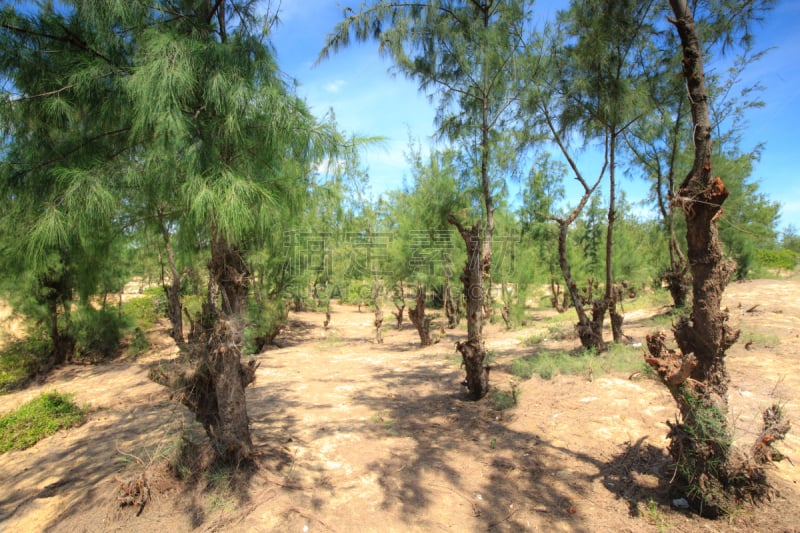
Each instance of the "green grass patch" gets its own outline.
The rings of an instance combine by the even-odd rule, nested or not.
[[[741,330],[739,338],[739,343],[745,344],[743,343],[751,342],[758,346],[774,347],[781,343],[781,337],[777,335],[767,334],[761,333],[757,331],[745,328]]]
[[[625,300],[623,303],[626,311],[661,307],[666,306],[671,306],[673,302],[669,292],[667,289],[659,288],[651,291],[649,290],[644,291],[632,300]]]
[[[642,321],[642,325],[648,328],[663,330],[671,330],[674,324],[678,322],[681,317],[688,316],[690,310],[688,307],[683,309],[673,309],[665,313],[659,314]]]
[[[19,409],[0,418],[0,454],[12,450],[21,450],[32,446],[42,439],[55,433],[61,429],[80,425],[85,419],[86,411],[73,403],[70,395],[53,392],[45,393],[22,405]]]
[[[537,346],[542,343],[545,339],[545,334],[533,334],[521,340],[522,344],[527,347],[533,347]]]
[[[510,371],[515,376],[526,379],[536,375],[543,379],[548,380],[558,374],[571,375],[598,376],[613,373],[628,373],[644,370],[645,364],[640,351],[629,346],[624,345],[612,344],[607,352],[600,354],[590,350],[582,350],[575,352],[552,350],[543,350],[534,355],[514,360],[511,365]]]
[[[495,410],[501,411],[513,408],[518,405],[520,393],[516,381],[512,379],[510,385],[510,390],[493,389],[490,394],[490,403]]]
[[[167,307],[166,298],[162,287],[158,286],[149,288],[145,290],[143,295],[139,297],[129,299],[122,304],[122,316],[131,324],[145,331],[153,327],[161,316],[165,316]]]

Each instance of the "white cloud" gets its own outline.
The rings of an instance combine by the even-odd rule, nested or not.
[[[346,85],[346,81],[341,79],[336,80],[328,83],[324,85],[324,90],[329,93],[337,93]]]

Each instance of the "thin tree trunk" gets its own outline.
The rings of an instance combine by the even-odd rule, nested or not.
[[[505,280],[501,284],[501,290],[503,305],[501,309],[501,315],[505,325],[507,331],[512,329],[511,313],[512,297],[507,287]]]
[[[398,282],[398,286],[396,289],[396,295],[394,300],[394,304],[397,310],[397,311],[392,312],[396,319],[396,327],[398,330],[401,329],[404,317],[404,313],[406,305],[405,300],[405,295],[403,282],[402,280]]]
[[[550,299],[552,307],[559,313],[565,312],[570,307],[570,296],[568,291],[562,291],[561,285],[554,277],[554,272],[551,272],[550,284],[551,290],[551,299]]]
[[[602,311],[604,317],[605,308],[593,308],[593,320],[589,320],[575,282],[572,277],[566,250],[568,229],[581,212],[601,181],[608,164],[608,138],[606,141],[604,163],[597,179],[591,187],[584,178],[563,142],[559,133],[555,127],[547,107],[543,104],[540,108],[554,140],[559,147],[578,181],[584,189],[584,193],[577,205],[567,218],[549,217],[558,224],[559,230],[558,240],[559,256],[559,264],[564,276],[566,287],[578,315],[579,320],[575,327],[584,348],[603,351],[607,348],[602,336],[602,319],[596,314]]]
[[[70,332],[70,308],[72,297],[72,293],[66,273],[62,272],[57,278],[50,278],[43,281],[42,285],[46,292],[44,297],[38,301],[47,305],[50,323],[50,334],[52,345],[52,351],[48,362],[50,367],[61,365],[68,362],[75,353],[75,339]],[[62,327],[59,320],[59,306],[63,309],[64,323]]]
[[[663,275],[676,308],[682,308],[686,306],[690,283],[688,276],[688,264],[678,241],[675,229],[675,207],[671,200],[674,189],[675,175],[675,169],[680,145],[679,130],[683,123],[684,117],[684,101],[681,100],[676,114],[670,156],[668,173],[666,177],[668,194],[666,200],[664,196],[662,171],[658,166],[656,190],[658,205],[668,233],[669,245],[670,266]]]
[[[445,314],[448,320],[448,328],[453,329],[458,326],[460,319],[456,302],[454,300],[451,284],[451,274],[449,266],[446,262],[444,265],[444,279],[445,281],[443,293],[444,299],[444,306]]]
[[[67,345],[62,338],[59,331],[58,308],[57,301],[53,300],[49,306],[50,322],[50,334],[53,347],[51,361],[53,366],[58,366],[66,363],[68,358],[71,354],[67,348]]]
[[[374,282],[373,297],[374,315],[375,313],[374,325],[376,329],[375,338],[375,342],[378,344],[383,344],[382,334],[381,330],[383,322],[383,312],[381,307],[380,294],[380,285],[376,268],[374,271]]]
[[[622,342],[623,338],[622,326],[624,318],[617,310],[617,292],[614,287],[613,264],[613,244],[614,224],[616,219],[615,202],[615,158],[617,133],[612,131],[609,138],[609,153],[610,157],[609,170],[609,179],[610,183],[609,194],[609,201],[606,246],[606,272],[604,306],[609,310],[613,341],[617,343]],[[602,331],[602,318],[599,325]]]
[[[168,262],[171,279],[171,281],[168,287],[165,283],[164,288],[167,298],[169,319],[171,324],[171,336],[178,345],[183,344],[184,340],[183,331],[183,321],[182,304],[180,295],[181,283],[181,277],[176,265],[174,253],[171,244],[170,233],[161,211],[159,209],[158,218]]]

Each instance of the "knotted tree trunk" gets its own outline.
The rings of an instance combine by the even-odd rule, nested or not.
[[[764,495],[766,487],[765,473],[760,464],[776,455],[764,450],[788,431],[788,425],[782,422],[779,408],[773,408],[765,419],[764,433],[749,457],[732,450],[732,434],[728,418],[728,387],[730,379],[725,364],[726,351],[740,335],[728,325],[728,313],[720,308],[724,289],[735,270],[735,263],[724,256],[716,224],[722,213],[721,207],[728,195],[722,179],[711,175],[711,124],[709,119],[701,49],[692,14],[685,0],[670,0],[683,50],[683,67],[689,93],[694,129],[695,156],[692,169],[681,185],[676,200],[685,215],[687,227],[688,260],[692,276],[693,299],[691,316],[680,320],[674,327],[674,335],[680,351],[668,349],[665,344],[666,334],[648,335],[649,364],[655,368],[677,402],[680,410],[680,421],[670,424],[670,453],[676,465],[675,484],[681,495],[688,498],[695,509],[704,515],[715,517],[727,511],[743,498]]]
[[[464,228],[454,216],[450,215],[447,220],[457,227],[466,245],[467,253],[467,259],[461,278],[465,293],[468,330],[467,341],[457,343],[457,350],[461,353],[466,373],[466,381],[469,397],[474,400],[479,400],[487,394],[489,389],[489,367],[484,364],[486,353],[482,335],[484,292],[484,269],[489,267],[491,256],[488,264],[483,253],[483,241],[481,237],[481,225],[479,221],[468,229]]]
[[[430,332],[432,317],[425,315],[425,307],[426,293],[424,285],[418,284],[416,296],[416,307],[413,309],[409,309],[408,313],[409,317],[419,334],[421,346],[428,346],[434,344]]]
[[[198,332],[191,336],[193,341],[190,351],[189,367],[181,366],[167,370],[159,369],[150,373],[153,379],[172,388],[181,402],[189,408],[204,427],[218,459],[226,463],[239,465],[252,459],[253,450],[245,399],[245,388],[255,380],[256,363],[253,359],[247,364],[242,363],[241,356],[249,283],[249,270],[241,252],[218,236],[212,239],[207,299],[203,304]]]

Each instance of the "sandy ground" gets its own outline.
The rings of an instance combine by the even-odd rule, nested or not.
[[[277,341],[280,346],[257,356],[261,363],[255,384],[248,389],[248,404],[259,468],[230,490],[213,489],[213,479],[177,482],[164,467],[181,436],[200,439],[187,411],[171,402],[165,390],[147,379],[147,366],[177,353],[163,330],[150,333],[155,348],[139,361],[59,368],[43,382],[1,398],[0,412],[6,412],[45,390],[68,392],[93,409],[87,423],[44,440],[31,449],[0,455],[0,531],[487,531],[800,531],[800,470],[786,460],[769,473],[778,494],[756,511],[743,507],[724,520],[706,521],[672,508],[666,491],[671,474],[666,455],[666,421],[677,413],[668,391],[655,381],[620,374],[589,379],[590,374],[521,381],[519,406],[506,411],[494,411],[488,402],[466,402],[459,382],[464,378],[453,348],[465,331],[456,328],[433,347],[420,349],[411,325],[385,331],[383,346],[373,343],[372,315],[349,307],[335,306],[330,330],[322,331],[323,314],[291,313],[289,326]],[[740,442],[750,444],[760,424],[760,409],[781,400],[791,419],[800,420],[800,348],[800,281],[757,281],[729,285],[725,300],[734,324],[742,329],[742,340],[729,351],[732,415]],[[496,354],[491,377],[493,387],[509,389],[511,360],[533,352],[520,341],[547,328],[535,319],[528,327],[507,333],[499,324],[486,328],[488,349]],[[139,515],[136,508],[120,508],[117,497],[118,482],[144,474],[151,488],[151,499]],[[659,309],[629,312],[625,332],[640,343],[647,331],[640,323]],[[781,448],[794,463],[800,462],[800,433],[791,433]],[[542,347],[575,348],[576,340],[546,341]]]

